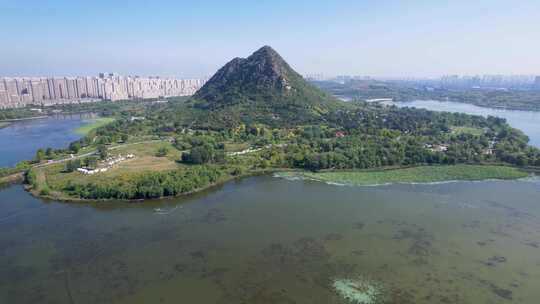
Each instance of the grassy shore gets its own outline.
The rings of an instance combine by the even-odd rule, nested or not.
[[[360,171],[332,172],[322,172],[318,173],[308,172],[285,172],[279,173],[279,176],[288,177],[298,177],[327,182],[355,185],[372,185],[398,183],[426,183],[459,180],[465,180],[470,181],[479,180],[498,179],[502,180],[523,178],[528,176],[527,173],[516,168],[503,166],[485,165],[456,165],[452,166],[424,166],[409,168],[374,171],[370,170]]]
[[[0,129],[4,128],[10,125],[10,123],[8,122],[0,122]]]
[[[91,123],[87,124],[84,125],[74,130],[76,134],[84,135],[88,134],[91,131],[98,128],[108,124],[114,121],[116,119],[112,118],[106,117],[103,117],[99,118],[93,119]]]
[[[19,182],[22,182],[24,179],[24,174],[20,172],[8,176],[0,177],[0,187],[11,184]]]
[[[169,141],[158,141],[141,144],[128,144],[110,149],[109,154],[113,156],[120,154],[134,154],[135,158],[117,164],[111,169],[106,172],[94,175],[84,175],[78,172],[64,173],[64,163],[58,163],[34,168],[34,179],[32,193],[38,196],[67,201],[81,201],[85,200],[65,192],[70,183],[80,185],[87,185],[91,184],[99,186],[111,185],[117,183],[128,185],[134,181],[141,174],[181,170],[187,170],[190,166],[178,162],[182,154]],[[516,179],[528,176],[528,173],[512,167],[489,165],[457,165],[453,166],[424,166],[408,168],[378,169],[355,171],[328,171],[316,173],[303,171],[289,171],[278,174],[285,177],[299,177],[327,182],[357,185],[369,185],[395,183],[424,183],[454,180]],[[233,179],[260,173],[253,169],[249,169],[249,162],[245,162],[248,157],[259,158],[254,155],[245,155],[240,162],[235,164],[231,163],[230,166],[244,168],[240,173],[230,174],[225,174],[218,180],[210,184],[196,188],[182,195],[198,192]],[[156,154],[162,147],[169,151],[166,156],[160,157]],[[268,168],[262,171],[268,172],[287,169]]]

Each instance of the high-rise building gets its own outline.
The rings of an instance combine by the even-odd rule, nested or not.
[[[101,73],[99,77],[53,78],[0,78],[0,108],[20,107],[32,104],[47,105],[104,99],[113,101],[120,100],[157,98],[192,95],[204,84],[205,80],[199,79],[179,79],[152,77],[146,78],[135,76],[123,77],[113,73]]]
[[[5,84],[5,80],[1,81],[0,82],[0,108],[6,108],[9,103],[9,97]]]
[[[45,96],[41,80],[39,79],[34,79],[30,81],[30,85],[31,91],[32,101],[35,103],[41,103],[42,100],[45,99]]]

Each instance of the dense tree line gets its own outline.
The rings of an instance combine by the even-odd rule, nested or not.
[[[86,199],[144,199],[178,195],[191,192],[217,182],[221,178],[227,174],[224,169],[213,166],[188,166],[188,167],[172,171],[162,172],[151,172],[129,176],[128,179],[116,180],[105,183],[94,183],[80,184],[72,182],[68,183],[64,190],[74,196]]]

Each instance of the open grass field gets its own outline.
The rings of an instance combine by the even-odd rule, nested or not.
[[[484,165],[455,165],[453,166],[423,166],[410,168],[374,171],[323,172],[319,173],[307,172],[288,172],[280,173],[279,176],[290,177],[299,177],[328,182],[356,185],[372,185],[398,183],[425,183],[458,180],[472,180],[503,179],[515,179],[527,177],[527,173],[512,167]]]
[[[247,143],[226,143],[225,146],[225,151],[228,152],[235,152],[242,151],[249,148],[249,144]]]
[[[180,166],[174,161],[166,157],[147,156],[143,156],[137,158],[120,163],[108,172],[103,175],[106,176],[114,176],[119,174],[128,173],[134,173],[148,171],[162,171],[175,169]]]
[[[113,149],[109,149],[109,155],[114,157],[120,154],[125,155],[130,154],[134,154],[136,158],[123,161],[113,166],[109,171],[93,175],[84,175],[78,172],[67,173],[63,172],[65,164],[55,164],[41,169],[46,177],[47,183],[51,189],[60,190],[64,188],[69,181],[82,184],[87,183],[92,183],[101,184],[110,182],[112,180],[122,180],[133,174],[150,171],[154,172],[159,171],[173,170],[183,166],[176,161],[181,158],[181,153],[168,142],[164,141],[160,142],[150,142],[129,144],[117,147]],[[161,147],[165,147],[168,151],[167,155],[162,157],[155,156]]]
[[[115,119],[113,118],[105,117],[102,117],[94,119],[89,123],[84,125],[74,130],[74,132],[81,135],[85,135],[89,133],[91,131],[98,128],[108,124],[114,121]]]

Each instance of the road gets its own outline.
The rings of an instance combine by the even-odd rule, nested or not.
[[[35,168],[40,168],[56,164],[63,163],[70,160],[85,158],[86,157],[91,156],[97,153],[97,149],[93,151],[71,157],[57,160],[52,160],[46,163],[39,164],[32,166]],[[149,140],[151,141],[146,141],[113,146],[108,148],[109,151],[134,145],[145,144],[157,142],[161,142],[164,140]]]

